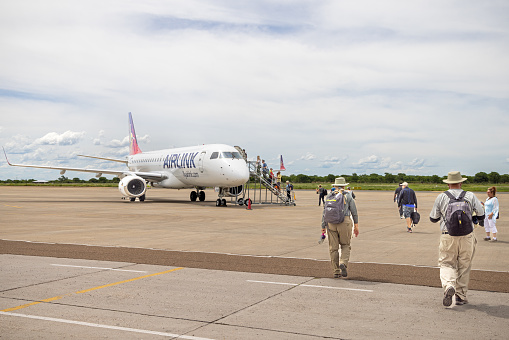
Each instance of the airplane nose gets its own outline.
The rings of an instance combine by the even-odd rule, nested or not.
[[[244,162],[240,162],[234,166],[232,166],[232,171],[230,175],[230,179],[233,183],[231,184],[237,185],[241,185],[246,183],[249,179],[249,170],[246,163]]]

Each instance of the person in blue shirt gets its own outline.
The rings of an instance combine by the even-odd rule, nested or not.
[[[403,212],[403,216],[406,220],[407,224],[407,232],[412,233],[411,213],[415,211],[417,212],[417,199],[415,193],[412,189],[408,187],[408,183],[404,182],[401,187],[403,187],[399,194],[398,199],[398,207],[401,207]]]

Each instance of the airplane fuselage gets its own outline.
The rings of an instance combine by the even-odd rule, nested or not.
[[[249,171],[246,162],[237,150],[231,146],[220,144],[209,144],[207,145],[160,150],[151,152],[146,152],[128,156],[128,161],[127,165],[130,171],[137,172],[144,172],[159,173],[167,177],[164,180],[152,183],[154,187],[159,187],[179,189],[201,187],[231,187],[243,185],[249,180]]]

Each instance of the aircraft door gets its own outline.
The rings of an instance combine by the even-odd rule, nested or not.
[[[199,156],[198,163],[199,163],[198,167],[200,172],[203,173],[204,169],[204,161],[206,153],[206,151],[202,151]]]

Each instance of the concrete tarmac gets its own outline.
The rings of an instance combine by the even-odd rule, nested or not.
[[[303,285],[333,287],[337,285],[360,289],[364,286],[391,287],[381,300],[368,298],[361,303],[355,298],[345,305],[351,320],[361,320],[359,325],[332,322],[331,317],[340,321],[342,309],[329,299],[331,288],[320,288],[328,292],[316,297],[322,302],[313,307],[313,298],[293,298],[282,303],[275,317],[263,309],[246,315],[261,315],[268,319],[250,324],[247,316],[240,326],[222,327],[223,321],[212,322],[205,318],[185,315],[202,305],[207,298],[195,300],[177,310],[184,314],[169,317],[207,323],[206,338],[296,338],[291,336],[345,338],[370,338],[376,333],[380,338],[434,336],[447,334],[449,338],[465,337],[460,326],[452,328],[442,323],[444,308],[441,303],[441,290],[437,267],[439,226],[431,223],[427,217],[438,192],[417,192],[421,220],[412,234],[406,233],[405,221],[400,220],[390,192],[356,191],[360,222],[360,236],[352,241],[352,254],[348,280],[331,279],[327,244],[318,245],[322,207],[318,207],[318,197],[313,191],[296,191],[297,207],[254,205],[252,210],[237,206],[216,207],[213,192],[208,189],[206,202],[189,202],[189,190],[150,189],[145,202],[131,202],[121,199],[116,188],[0,187],[0,256],[2,267],[1,292],[2,310],[12,308],[16,301],[4,301],[11,298],[28,301],[43,300],[61,294],[50,291],[24,296],[24,287],[43,287],[60,280],[43,276],[33,266],[21,265],[6,271],[10,264],[57,260],[74,263],[96,263],[99,268],[150,266],[152,272],[184,267],[178,274],[192,273],[179,283],[194,286],[185,294],[179,286],[178,297],[208,288],[209,281],[202,282],[202,277],[216,276],[227,282],[246,275],[258,278],[251,281],[277,282],[286,284],[260,284],[260,290],[265,291],[268,285],[286,287],[273,296],[279,296],[285,291],[294,292]],[[482,241],[484,231],[479,228],[475,231],[479,241],[472,271],[469,297],[471,304],[452,308],[484,322],[490,338],[507,333],[509,278],[509,246],[503,236],[508,224],[503,217],[497,223],[500,240],[496,243]],[[35,326],[25,318],[3,314],[0,320],[11,320],[15,331],[21,324],[21,334],[32,334],[30,328]],[[420,328],[414,328],[415,316],[427,314],[431,318]],[[502,214],[509,205],[508,195],[502,193],[499,197]],[[229,301],[228,289],[217,289],[217,300]],[[108,338],[110,329],[88,326]],[[187,328],[181,332],[178,327],[168,334],[195,334]],[[393,318],[389,305],[406,313]],[[237,310],[241,314],[250,310],[249,300]],[[258,304],[268,300],[279,306],[272,296],[263,296]],[[146,308],[146,300],[134,298],[132,302]],[[118,310],[112,297],[110,307],[88,307]],[[156,287],[151,290],[156,295],[169,293]],[[212,325],[224,329],[217,334],[207,327]],[[377,308],[384,311],[385,318],[369,309]],[[304,320],[314,320],[319,327],[314,328]],[[226,329],[234,329],[240,333],[221,333]],[[165,313],[154,313],[155,317],[168,317]],[[391,282],[417,286],[390,285]],[[9,288],[10,279],[18,282]],[[59,314],[47,313],[57,320]],[[121,319],[123,325],[132,318]],[[246,295],[257,294],[247,289]],[[477,194],[483,202],[485,194]],[[30,268],[23,276],[23,268]],[[244,293],[235,292],[235,298]]]

